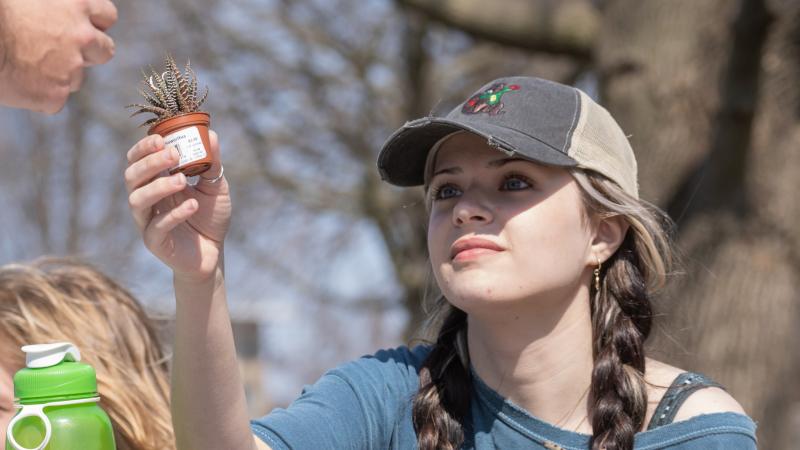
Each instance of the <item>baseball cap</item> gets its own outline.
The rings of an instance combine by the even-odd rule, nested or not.
[[[579,89],[551,81],[533,77],[505,77],[489,82],[443,117],[429,116],[407,122],[390,136],[383,146],[378,157],[378,169],[383,180],[398,186],[416,186],[425,183],[425,168],[428,155],[437,142],[458,131],[468,131],[484,137],[489,145],[509,154],[543,164],[564,167],[576,167],[593,170],[615,182],[629,195],[638,199],[637,166],[633,151],[624,133],[608,111]]]

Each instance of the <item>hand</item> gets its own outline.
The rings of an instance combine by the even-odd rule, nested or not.
[[[124,176],[129,198],[129,205],[137,226],[142,234],[145,245],[150,251],[173,270],[176,278],[192,282],[209,281],[214,275],[221,259],[224,239],[229,225],[231,214],[231,204],[227,180],[223,177],[220,181],[212,184],[201,179],[212,179],[221,172],[217,134],[212,131],[210,135],[211,154],[214,162],[211,168],[202,175],[196,186],[189,186],[183,174],[168,175],[166,171],[178,163],[178,151],[172,146],[164,148],[164,139],[158,135],[146,136],[128,151],[128,165]]]
[[[117,11],[111,0],[1,0],[0,5],[0,103],[10,106],[25,108],[52,114],[62,109],[70,93],[78,90],[83,80],[83,67],[107,62],[114,54],[114,41],[104,32],[117,21]]]

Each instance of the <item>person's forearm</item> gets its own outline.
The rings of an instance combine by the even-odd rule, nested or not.
[[[199,283],[175,278],[174,282],[177,305],[172,382],[172,409],[177,448],[196,450],[208,449],[253,450],[255,446],[250,429],[245,397],[237,362],[233,337],[226,301],[223,270],[218,268],[215,278],[204,283]]]

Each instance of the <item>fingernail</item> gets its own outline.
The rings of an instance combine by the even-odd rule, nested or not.
[[[185,176],[183,173],[179,173],[175,175],[174,180],[175,185],[183,185],[185,181]]]

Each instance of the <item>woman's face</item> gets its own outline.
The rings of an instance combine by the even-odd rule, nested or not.
[[[592,236],[586,219],[577,184],[565,169],[541,165],[510,156],[487,145],[486,140],[472,133],[458,133],[442,144],[433,170],[428,195],[432,200],[428,234],[428,247],[436,279],[442,292],[451,303],[469,313],[486,306],[499,306],[511,302],[559,299],[574,295],[592,259],[591,246]]]

